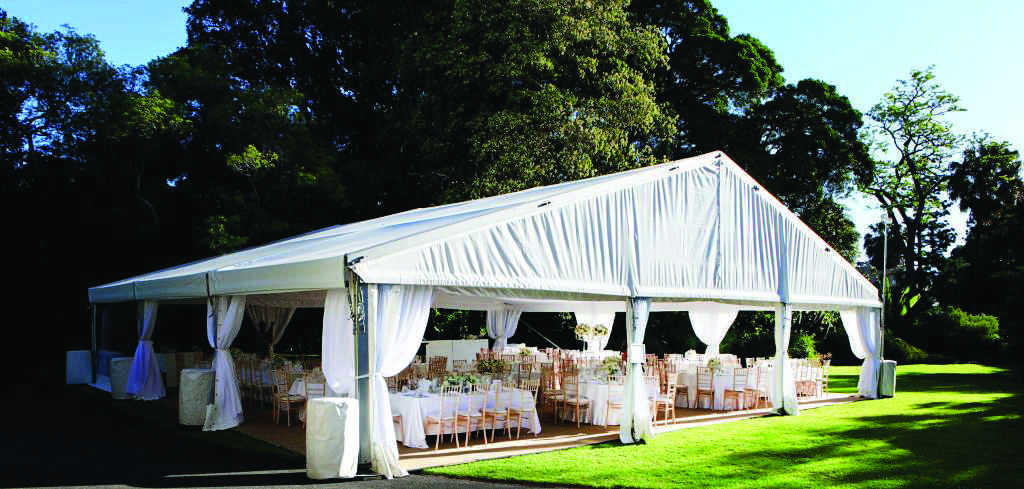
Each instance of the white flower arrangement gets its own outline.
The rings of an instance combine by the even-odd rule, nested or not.
[[[722,365],[721,360],[717,357],[713,357],[707,361],[707,366],[709,369],[717,371],[721,369]]]
[[[580,338],[584,338],[591,335],[592,329],[590,325],[583,323],[579,323],[575,328],[575,334]]]
[[[599,324],[593,326],[591,330],[594,336],[604,337],[609,335],[609,329],[603,325]]]

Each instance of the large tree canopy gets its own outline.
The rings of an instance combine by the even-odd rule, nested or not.
[[[857,234],[838,201],[857,183],[872,182],[873,163],[858,136],[862,117],[836,87],[813,79],[786,82],[773,52],[751,34],[731,34],[727,20],[707,0],[566,1],[550,0],[401,2],[389,0],[196,0],[188,8],[188,45],[143,67],[116,70],[104,59],[97,40],[70,30],[45,35],[1,12],[0,62],[4,72],[0,138],[6,162],[0,176],[6,206],[25,210],[17,222],[33,230],[22,246],[41,257],[58,250],[65,228],[44,227],[59,215],[78,234],[93,237],[79,261],[96,265],[68,283],[80,300],[83,287],[327,226],[405,210],[604,174],[715,150],[725,150],[850,261],[856,254]]]

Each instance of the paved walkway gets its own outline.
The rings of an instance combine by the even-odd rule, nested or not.
[[[233,430],[208,433],[195,428],[180,427],[164,407],[137,401],[113,401],[108,394],[86,386],[66,386],[54,380],[36,378],[44,385],[14,385],[5,398],[5,414],[2,418],[4,448],[0,463],[0,487],[96,487],[213,488],[245,487],[378,488],[444,488],[453,487],[520,488],[529,486],[486,483],[417,475],[395,480],[312,481],[305,477],[305,459],[293,452],[259,441]]]

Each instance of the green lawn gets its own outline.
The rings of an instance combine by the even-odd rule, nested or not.
[[[597,487],[764,487],[768,488],[843,487],[883,488],[896,487],[1024,487],[1024,398],[1024,386],[1019,372],[976,365],[898,366],[896,397],[807,410],[798,416],[775,416],[689,429],[661,435],[645,445],[622,445],[616,442],[554,452],[430,469],[426,473],[449,476]],[[832,376],[834,391],[855,392],[857,367],[835,367]]]

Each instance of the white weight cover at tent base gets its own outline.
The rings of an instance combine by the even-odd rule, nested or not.
[[[207,296],[246,296],[245,304],[290,307],[324,307],[329,290],[342,291],[351,280],[405,296],[396,287],[427,287],[428,306],[496,311],[567,312],[584,310],[599,313],[631,311],[636,343],[641,344],[647,312],[690,309],[720,320],[701,334],[720,342],[721,317],[729,317],[731,309],[777,310],[776,360],[784,364],[791,310],[841,310],[847,330],[856,329],[854,352],[865,359],[865,371],[877,368],[878,290],[799,219],[723,153],[717,152],[659,165],[466,202],[414,210],[360,222],[336,226],[257,247],[92,288],[88,291],[91,302],[207,300]],[[374,302],[385,291],[357,294],[333,294],[341,304],[325,308],[324,363],[332,388],[351,385],[351,318],[344,313],[354,303],[357,311],[379,311]],[[779,390],[772,401],[779,410],[795,412],[795,396]],[[649,428],[622,423],[623,440],[644,434]],[[862,393],[873,394],[873,376],[862,374]],[[787,369],[778,369],[776,388],[783,389]],[[415,307],[400,314],[423,317]],[[348,333],[330,330],[348,327]],[[643,424],[639,411],[633,417]]]

